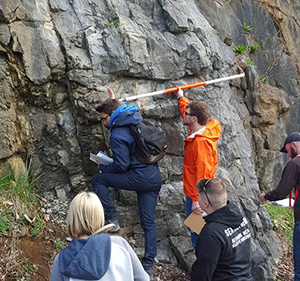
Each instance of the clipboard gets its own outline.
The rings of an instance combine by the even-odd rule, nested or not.
[[[189,216],[184,222],[185,225],[191,229],[191,230],[199,235],[202,229],[206,223],[205,222],[202,215],[199,215],[193,212],[189,215]]]

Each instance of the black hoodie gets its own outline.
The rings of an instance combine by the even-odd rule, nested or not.
[[[215,281],[248,281],[252,280],[250,256],[251,238],[248,221],[235,204],[228,202],[229,203],[225,206],[204,217],[206,223],[197,240],[196,247],[196,253],[197,259],[192,266],[191,281],[206,281],[210,280]]]

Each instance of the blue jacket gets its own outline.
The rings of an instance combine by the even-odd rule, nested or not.
[[[111,242],[109,234],[99,234],[90,237],[89,239],[73,239],[67,248],[63,249],[60,253],[59,258],[59,266],[61,273],[67,276],[80,279],[95,280],[103,277],[108,269],[110,261],[111,255]]]
[[[50,281],[68,281],[76,279],[86,281],[84,280],[110,281],[114,280],[125,281],[149,281],[149,276],[144,270],[138,258],[128,243],[122,237],[114,236],[111,237],[107,234],[101,233],[93,235],[86,239],[76,238],[72,240],[68,247],[62,250],[55,258],[52,269]]]
[[[132,105],[127,106],[122,103],[112,115],[109,122],[109,126],[111,131],[110,138],[110,143],[113,154],[113,163],[106,165],[100,164],[101,171],[105,173],[126,173],[134,171],[133,176],[138,178],[142,182],[156,182],[161,181],[161,175],[157,164],[148,165],[140,163],[135,156],[135,141],[130,128],[130,125],[138,124],[143,120],[141,115],[137,111],[137,107]]]

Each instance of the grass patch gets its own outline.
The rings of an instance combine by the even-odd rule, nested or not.
[[[248,60],[246,61],[247,65],[251,65],[255,68],[257,68],[256,64],[252,61],[250,60]]]
[[[236,45],[238,46],[234,46],[234,48],[233,48],[235,52],[242,54],[246,53],[249,50],[247,46],[243,45]]]
[[[260,45],[256,42],[255,42],[249,46],[249,48],[250,52],[254,53],[258,51],[260,49]]]
[[[252,30],[252,27],[249,25],[244,21],[242,25],[242,26],[244,30],[244,31],[249,32],[253,31]]]
[[[0,176],[0,197],[7,197],[9,194],[13,198],[19,198],[22,203],[28,206],[36,205],[38,201],[37,198],[37,194],[41,185],[41,181],[42,175],[37,176],[33,174],[33,170],[31,167],[31,163],[32,162],[28,161],[24,172],[20,172],[19,174],[15,174],[15,172],[11,169],[10,169]]]
[[[7,169],[0,174],[0,236],[3,234],[10,239],[3,243],[3,249],[5,249],[7,253],[4,257],[0,258],[0,275],[5,276],[4,280],[32,280],[30,277],[38,270],[36,266],[29,263],[27,259],[22,259],[20,253],[17,248],[17,240],[21,237],[28,235],[32,237],[41,237],[45,229],[45,224],[41,217],[39,192],[42,181],[42,175],[37,175],[37,169],[34,169],[31,165],[31,161],[27,161],[23,170],[19,172],[12,169]]]
[[[41,183],[41,176],[35,176],[32,172],[31,162],[29,160],[24,171],[17,174],[11,168],[0,175],[0,234],[3,233],[9,234],[16,224],[17,224],[19,230],[24,226],[28,225],[24,217],[24,213],[32,217],[38,217],[34,224],[30,224],[32,229],[31,234],[33,236],[39,236],[42,226],[39,218],[38,207],[39,204],[38,199],[38,194]]]
[[[67,246],[66,243],[62,242],[60,239],[56,239],[55,243],[56,241],[56,247],[58,251],[60,251],[66,247]]]
[[[12,224],[13,218],[13,214],[11,210],[9,209],[3,209],[5,210],[0,210],[0,234],[2,234],[9,230]]]
[[[270,216],[271,220],[273,224],[273,229],[284,234],[289,244],[292,245],[293,236],[294,218],[293,211],[288,208],[278,207],[280,206],[275,206],[271,204],[265,204],[266,209]]]
[[[106,23],[107,28],[108,27],[116,27],[118,25],[119,21],[120,20],[116,19],[114,20]]]
[[[44,226],[44,225],[41,219],[39,217],[30,225],[32,226],[31,231],[30,229],[31,236],[36,237],[38,237],[42,235],[42,230]]]
[[[23,273],[32,272],[36,271],[35,270],[35,268],[29,264],[26,260],[22,259],[20,259],[19,258],[18,263],[21,265]]]

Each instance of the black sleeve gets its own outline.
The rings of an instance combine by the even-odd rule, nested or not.
[[[285,167],[282,174],[281,179],[277,187],[273,190],[269,192],[265,195],[265,199],[272,201],[280,200],[286,198],[289,193],[292,189],[292,188],[296,186],[298,179],[299,173],[300,173],[299,169],[300,169],[298,165],[292,161],[289,161]]]
[[[220,255],[222,248],[222,242],[218,239],[212,235],[205,233],[206,234],[201,234],[197,240],[196,251],[196,255],[197,259],[192,266],[191,281],[210,281],[217,266]]]

